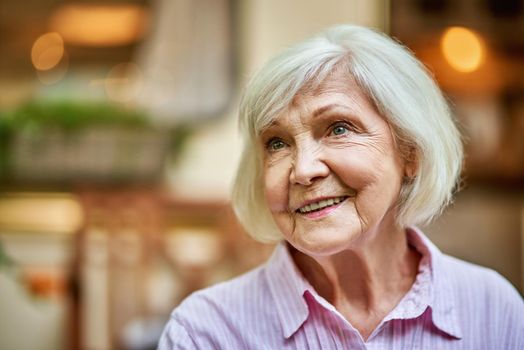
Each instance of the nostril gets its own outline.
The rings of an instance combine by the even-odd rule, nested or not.
[[[324,161],[322,149],[314,140],[302,140],[306,144],[297,145],[295,152],[291,170],[291,183],[308,186],[322,178],[328,176],[330,170]]]

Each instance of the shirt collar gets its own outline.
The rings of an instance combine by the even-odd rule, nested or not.
[[[456,298],[451,286],[453,286],[448,276],[449,272],[446,271],[444,254],[416,227],[407,228],[408,242],[418,250],[422,254],[424,259],[425,255],[429,258],[428,262],[430,267],[431,277],[428,299],[428,305],[431,309],[433,322],[436,327],[447,334],[456,338],[462,338],[463,335],[458,318],[456,304]]]
[[[285,338],[288,338],[295,333],[306,320],[309,313],[308,307],[304,295],[305,292],[313,289],[300,272],[293,261],[285,242],[280,242],[265,267],[269,288],[274,300]]]
[[[451,288],[451,284],[445,270],[443,253],[417,228],[411,227],[406,230],[408,241],[422,256],[416,281],[413,287],[394,310],[388,315],[384,321],[395,318],[414,318],[420,316],[429,306],[432,312],[431,316],[434,324],[439,330],[455,338],[462,338],[462,332],[458,319],[455,304],[455,296]],[[307,319],[309,312],[304,295],[307,291],[316,296],[315,290],[303,276],[294,263],[285,242],[280,242],[265,267],[269,288],[274,300],[285,338],[291,337]],[[414,303],[413,307],[405,307],[410,303]]]

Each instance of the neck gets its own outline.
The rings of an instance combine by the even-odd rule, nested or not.
[[[293,259],[305,277],[312,285],[318,293],[333,305],[349,320],[356,315],[374,315],[379,321],[389,313],[409,290],[413,284],[416,278],[420,256],[417,252],[409,247],[405,231],[399,228],[385,232],[377,229],[372,232],[367,232],[364,239],[349,248],[331,256],[311,257],[295,249],[291,248]],[[366,330],[360,332],[366,333]]]

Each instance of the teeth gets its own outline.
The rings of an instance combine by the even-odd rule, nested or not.
[[[309,204],[299,208],[299,212],[302,213],[306,213],[317,210],[322,209],[326,207],[334,205],[339,203],[346,199],[348,197],[335,197],[337,198],[332,198]]]

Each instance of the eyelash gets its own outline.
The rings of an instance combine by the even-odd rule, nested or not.
[[[281,148],[276,149],[272,148],[272,145],[274,145],[274,142],[281,142],[285,147],[286,143],[281,139],[276,137],[272,137],[274,138],[271,138],[266,142],[265,147],[269,152],[275,152],[281,149]]]
[[[354,127],[350,124],[346,122],[340,121],[338,121],[334,123],[329,127],[329,135],[332,135],[337,137],[346,135],[348,131],[349,132],[354,131]],[[336,135],[334,134],[334,130],[340,127],[344,128],[347,132],[343,133],[345,134],[340,134]]]
[[[345,136],[348,132],[350,132],[354,131],[354,127],[349,123],[344,121],[337,121],[330,126],[328,130],[329,130],[329,134],[330,136],[341,137]],[[285,147],[286,143],[281,139],[277,137],[272,137],[265,143],[265,147],[267,151],[271,152],[275,152]],[[342,134],[335,135],[334,130],[339,127],[342,127],[347,131]],[[282,143],[282,147],[278,148],[273,148],[276,142]]]

